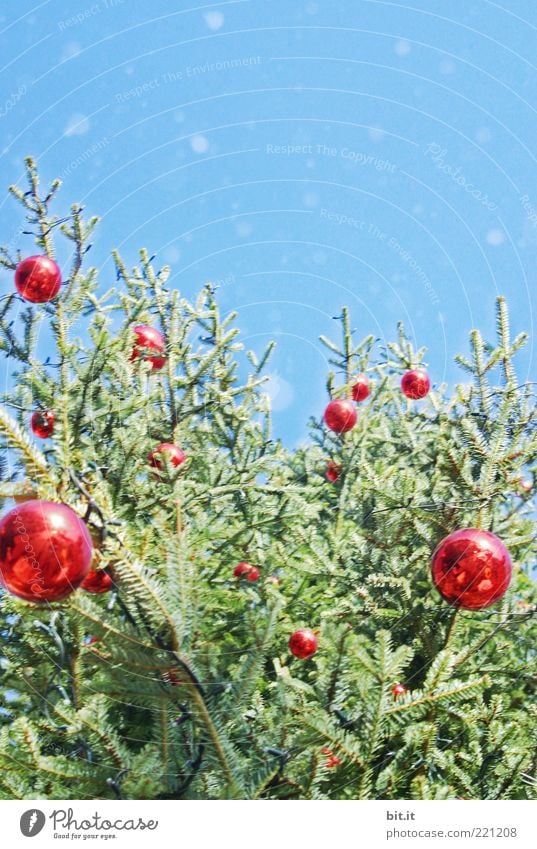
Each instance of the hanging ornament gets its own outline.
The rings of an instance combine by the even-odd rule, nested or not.
[[[329,747],[324,747],[321,749],[321,753],[326,756],[326,760],[325,765],[327,769],[331,769],[341,765],[342,761]]]
[[[257,567],[245,561],[240,561],[235,567],[233,573],[234,576],[239,579],[244,579],[250,582],[256,582],[260,577],[260,569]]]
[[[520,490],[527,494],[531,493],[533,486],[533,482],[530,478],[525,480],[519,478],[518,483]]]
[[[55,261],[46,255],[38,255],[28,257],[20,262],[15,269],[15,286],[20,295],[26,300],[32,303],[43,303],[51,301],[59,293],[61,286],[61,271]]]
[[[100,570],[90,569],[86,576],[80,585],[80,588],[90,593],[97,594],[108,592],[113,588],[113,582],[111,577],[105,570],[101,569]]]
[[[151,466],[162,471],[165,467],[164,457],[170,462],[173,467],[177,467],[184,463],[186,459],[186,455],[177,445],[170,443],[162,443],[148,454],[148,459]]]
[[[163,672],[161,676],[162,683],[173,685],[171,686],[178,686],[186,683],[184,679],[181,674],[180,670],[173,668],[175,669],[169,669]]]
[[[138,325],[133,328],[135,339],[135,345],[130,357],[131,362],[141,357],[145,361],[151,363],[152,370],[158,370],[162,368],[166,361],[164,354],[165,350],[165,339],[162,333],[157,329],[149,325]]]
[[[395,699],[407,693],[408,691],[406,687],[402,683],[398,682],[391,687],[391,691],[393,695],[394,699]]]
[[[342,399],[337,400],[332,400],[327,406],[324,413],[324,419],[326,424],[329,429],[335,432],[340,433],[348,432],[355,426],[357,419],[357,413],[353,404],[350,400]]]
[[[509,553],[502,541],[492,533],[474,528],[457,530],[447,536],[437,547],[432,558],[432,578],[436,588],[447,602],[457,607],[472,610],[484,608],[499,600],[505,593],[510,583],[512,572],[512,565]]]
[[[422,369],[416,369],[408,371],[404,374],[401,380],[401,388],[404,395],[409,399],[418,400],[424,398],[430,390],[430,380],[426,371]]]
[[[274,575],[271,575],[266,578],[265,582],[266,584],[270,584],[274,586],[278,586],[282,583],[281,582],[278,576]]]
[[[328,481],[333,482],[337,482],[341,475],[342,471],[342,465],[337,463],[334,461],[329,461],[327,464],[326,473],[326,477]]]
[[[37,411],[32,414],[30,426],[33,433],[36,436],[44,439],[50,437],[53,433],[55,421],[55,414],[51,411]]]
[[[311,629],[301,629],[294,632],[290,637],[288,645],[290,650],[293,655],[300,659],[307,659],[314,655],[318,647],[318,640],[316,635]]]
[[[31,602],[55,601],[66,597],[80,585],[89,570],[93,552],[91,537],[84,522],[67,505],[39,500],[32,500],[19,505],[6,514],[0,522],[0,584],[12,594]]]
[[[355,402],[360,402],[366,400],[370,393],[370,384],[368,378],[362,374],[357,377],[353,386],[352,387],[352,397]]]

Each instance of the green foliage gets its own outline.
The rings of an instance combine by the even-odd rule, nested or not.
[[[342,344],[325,338],[334,372],[327,379],[329,394],[346,397],[357,372],[367,372],[373,390],[352,432],[336,437],[314,420],[310,445],[289,452],[273,439],[262,375],[273,345],[260,357],[242,350],[234,315],[221,317],[210,285],[193,304],[167,286],[169,268],[157,270],[146,251],[131,271],[116,253],[117,286],[102,292],[96,269],[82,267],[96,219],[85,220],[77,205],[63,221],[48,211],[59,184],[41,196],[35,164],[27,160],[29,191],[11,190],[26,209],[40,249],[53,257],[56,232],[72,244],[72,267],[59,298],[50,305],[21,307],[15,295],[6,296],[0,310],[0,348],[8,355],[12,376],[0,410],[0,437],[7,461],[0,470],[0,498],[39,497],[65,502],[86,518],[97,544],[96,566],[110,570],[117,589],[101,597],[78,591],[54,606],[31,605],[3,593],[0,608],[0,798],[456,798],[535,798],[537,753],[535,693],[536,589],[530,574],[535,555],[532,495],[519,487],[522,479],[535,481],[536,417],[533,386],[517,382],[514,358],[526,337],[511,339],[505,303],[498,299],[498,338],[489,345],[473,330],[469,357],[458,358],[468,380],[449,397],[441,386],[420,403],[405,400],[398,387],[402,370],[422,364],[425,350],[415,351],[400,325],[398,341],[379,351],[372,336],[356,343],[347,309],[341,315]],[[446,533],[471,525],[493,530],[509,547],[516,567],[511,588],[499,604],[482,611],[453,611],[432,588],[429,568],[431,553]],[[154,372],[142,357],[131,361],[135,323],[158,326],[167,340],[165,368]],[[319,650],[311,660],[297,662],[287,651],[288,636],[299,626],[319,630]],[[187,453],[187,463],[158,472],[148,466],[147,453],[162,441],[178,443]],[[53,438],[37,446],[28,433],[28,417],[34,409],[54,409],[58,419]],[[243,558],[261,567],[258,583],[238,582],[231,572]],[[329,457],[343,466],[339,482],[330,485],[323,476]],[[39,336],[46,328],[56,349],[47,362],[40,354]],[[1,251],[0,262],[11,271],[19,259]],[[395,699],[392,686],[403,680],[408,693]]]

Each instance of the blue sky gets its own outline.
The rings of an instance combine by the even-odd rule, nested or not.
[[[320,414],[325,402],[326,359],[317,335],[334,333],[333,317],[347,303],[360,336],[370,332],[383,339],[394,337],[396,321],[402,318],[415,341],[428,347],[427,361],[434,383],[458,380],[453,355],[466,348],[468,331],[476,325],[493,335],[495,295],[505,293],[511,306],[513,329],[533,332],[537,244],[537,112],[535,107],[537,6],[533,0],[450,2],[416,0],[412,2],[248,0],[206,5],[186,2],[117,0],[26,2],[2,3],[0,126],[1,174],[0,241],[30,252],[30,239],[18,235],[23,221],[3,188],[21,178],[23,156],[36,155],[44,178],[62,177],[59,214],[75,199],[104,218],[90,255],[108,286],[114,277],[109,252],[116,245],[130,263],[142,245],[173,268],[172,284],[191,298],[208,279],[220,284],[219,299],[224,309],[237,309],[245,343],[259,351],[271,337],[279,343],[271,367],[276,433],[290,443],[304,437],[308,416]],[[536,379],[531,346],[521,359],[521,378]],[[1,272],[1,288],[12,286],[11,276]]]

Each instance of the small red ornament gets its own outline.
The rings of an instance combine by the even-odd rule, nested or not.
[[[318,640],[316,635],[311,629],[301,629],[294,632],[290,637],[288,645],[290,650],[293,655],[300,659],[307,659],[314,655],[318,647]]]
[[[359,375],[356,380],[352,388],[352,397],[354,401],[359,402],[366,400],[370,393],[370,386],[368,378],[364,375]]]
[[[61,287],[61,273],[60,269],[54,260],[45,255],[29,256],[18,264],[15,271],[15,285],[19,293],[24,299],[33,303],[43,303],[51,301],[58,293]]]
[[[350,400],[342,399],[337,400],[332,400],[327,406],[324,413],[324,419],[326,424],[329,429],[335,432],[340,433],[348,432],[355,426],[357,419],[357,413],[353,404]]]
[[[404,395],[410,399],[417,400],[424,398],[430,390],[430,380],[426,371],[422,369],[415,369],[405,373],[401,380],[401,388]]]
[[[51,411],[37,411],[32,414],[31,421],[31,429],[35,436],[45,439],[51,436],[54,430],[55,418],[55,414]]]
[[[321,748],[321,753],[326,756],[326,762],[325,764],[326,768],[331,769],[336,767],[340,765],[342,761],[338,756],[334,754],[332,750],[327,747]]]
[[[84,522],[67,505],[38,500],[32,500],[19,505],[6,514],[0,522],[0,584],[12,594],[31,602],[55,601],[66,597],[81,584],[90,567],[93,551],[92,540]]]
[[[169,669],[162,673],[161,679],[164,683],[169,684],[173,686],[177,686],[185,683],[184,679],[182,678],[179,669]]]
[[[502,541],[492,533],[474,528],[457,530],[446,537],[437,547],[432,558],[432,579],[437,589],[447,602],[457,607],[472,610],[476,610],[489,606],[501,598],[508,588],[512,573],[512,565],[509,553]]]
[[[138,325],[134,327],[135,341],[135,346],[130,357],[131,363],[141,356],[145,361],[150,362],[153,370],[158,370],[162,368],[166,361],[164,354],[165,350],[165,339],[162,333],[157,329],[149,325]],[[150,352],[157,352],[156,354]]]
[[[159,446],[148,454],[148,459],[151,466],[160,470],[164,469],[165,465],[164,460],[164,456],[168,459],[173,467],[177,467],[184,463],[186,459],[186,455],[184,453],[177,445],[170,443],[161,443]]]
[[[260,572],[259,568],[245,561],[241,561],[234,569],[233,574],[236,578],[243,579],[243,578],[250,582],[256,582],[260,577]]]
[[[533,487],[533,482],[531,479],[525,480],[520,479],[518,482],[519,487],[522,491],[526,493],[530,493],[532,491]]]
[[[391,687],[391,691],[395,699],[407,693],[407,688],[401,683],[396,683]]]
[[[111,576],[104,570],[98,570],[90,569],[86,576],[80,585],[80,588],[86,591],[94,594],[98,594],[110,591],[114,585]]]
[[[329,461],[327,464],[326,473],[326,477],[328,481],[333,482],[337,482],[342,472],[342,465],[337,463],[334,461]]]

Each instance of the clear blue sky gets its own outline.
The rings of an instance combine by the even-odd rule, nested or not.
[[[219,282],[222,307],[238,309],[245,342],[256,350],[273,337],[279,344],[271,369],[276,433],[291,443],[303,437],[309,414],[319,415],[325,402],[326,357],[316,337],[333,332],[332,316],[348,303],[360,334],[393,337],[397,320],[403,319],[416,341],[429,347],[427,360],[434,383],[458,379],[452,356],[466,348],[468,331],[476,325],[493,334],[495,294],[504,292],[511,305],[514,329],[533,331],[537,244],[537,58],[537,5],[534,0],[413,1],[341,0],[239,0],[212,5],[164,0],[74,0],[8,1],[0,8],[1,49],[0,144],[1,156],[0,241],[29,252],[30,240],[19,235],[21,215],[3,188],[21,179],[23,155],[34,154],[46,179],[59,175],[64,181],[57,211],[77,199],[104,218],[89,258],[100,267],[105,286],[114,278],[108,252],[117,245],[130,263],[142,244],[173,268],[173,284],[190,297],[208,280]],[[522,359],[522,378],[536,378],[530,349]],[[12,286],[10,275],[1,273],[1,288]]]

